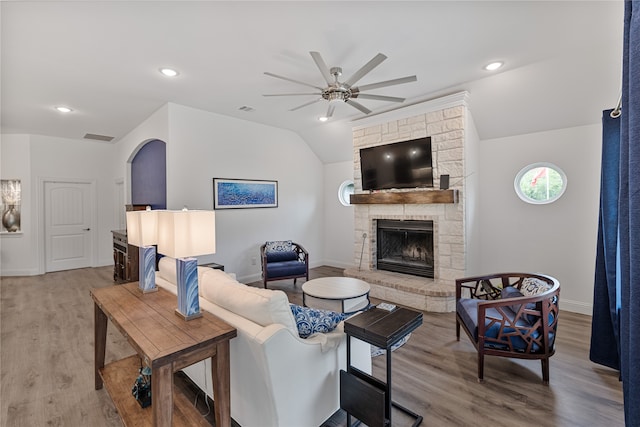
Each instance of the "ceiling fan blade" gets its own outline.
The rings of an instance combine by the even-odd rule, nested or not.
[[[333,84],[333,78],[328,67],[321,56],[319,52],[312,51],[310,54],[315,62],[323,77],[329,85]]]
[[[283,96],[297,96],[302,95],[306,96],[315,95],[321,95],[321,93],[283,93],[281,94],[264,94],[262,95],[266,97]]]
[[[350,99],[345,102],[359,110],[365,114],[367,114],[371,113],[371,110],[368,109],[361,104]]]
[[[264,72],[264,74],[273,77],[292,82],[299,84],[317,89],[321,91],[323,90],[323,88],[307,83],[303,82],[293,79],[275,74],[268,72]]]
[[[335,105],[332,103],[330,103],[328,108],[327,113],[325,117],[327,118],[331,118],[335,109]]]
[[[360,91],[364,91],[374,89],[405,83],[417,81],[417,77],[415,76],[411,76],[400,78],[394,79],[386,81],[359,86],[357,89]]]
[[[383,101],[398,102],[404,102],[405,98],[386,96],[381,95],[367,94],[357,93],[356,95],[352,94],[352,98],[368,99],[375,100]]]
[[[293,108],[288,111],[295,111],[302,108],[320,101],[324,98],[319,98],[312,101],[306,103],[294,108]]]
[[[387,58],[384,54],[379,53],[355,73],[348,79],[343,83],[348,86],[352,86],[364,76],[372,70]]]

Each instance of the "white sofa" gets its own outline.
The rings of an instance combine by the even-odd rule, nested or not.
[[[339,408],[339,371],[346,367],[346,339],[341,322],[332,333],[316,334],[306,339],[299,338],[296,325],[286,294],[282,291],[256,288],[244,285],[236,281],[234,276],[215,269],[198,267],[200,308],[215,315],[237,328],[238,336],[230,341],[231,375],[231,417],[243,427],[306,427],[318,427]],[[156,276],[156,285],[176,294],[175,259],[161,258]],[[215,399],[212,395],[210,360],[187,367],[184,372],[202,389]],[[369,345],[356,339],[351,340],[351,363],[366,373],[371,373],[371,354]]]

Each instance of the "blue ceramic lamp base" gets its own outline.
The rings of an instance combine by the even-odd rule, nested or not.
[[[176,314],[186,320],[191,320],[202,316],[199,306],[198,277],[197,272],[197,258],[180,258],[176,260],[177,276],[177,288],[178,306],[176,310]]]
[[[154,246],[144,246],[139,248],[139,290],[143,293],[157,292],[158,288],[155,282],[155,268],[156,250]]]

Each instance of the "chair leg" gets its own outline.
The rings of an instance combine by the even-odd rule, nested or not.
[[[543,384],[545,385],[549,385],[549,359],[547,358],[543,358],[545,359],[541,359],[542,368]]]
[[[460,341],[460,324],[458,320],[456,318],[456,337],[457,341]]]
[[[483,384],[484,380],[483,376],[484,368],[484,354],[482,350],[478,350],[478,382]]]
[[[297,278],[294,278],[294,283],[293,281],[295,287],[297,280]]]

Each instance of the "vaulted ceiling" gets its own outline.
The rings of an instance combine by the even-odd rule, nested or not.
[[[302,136],[325,164],[352,159],[351,128],[362,113],[346,104],[338,104],[332,119],[323,124],[317,120],[328,110],[325,100],[294,111],[288,110],[313,100],[314,96],[264,97],[268,93],[309,92],[308,87],[263,74],[269,72],[319,86],[327,86],[309,52],[319,51],[329,67],[340,66],[346,79],[379,52],[389,57],[357,83],[362,85],[416,74],[417,81],[368,92],[406,98],[404,106],[466,89],[470,94],[470,106],[481,140],[600,122],[601,110],[614,107],[620,93],[623,14],[623,1],[405,1],[282,1],[191,1],[86,1],[1,2],[1,124],[3,133],[30,133],[80,139],[87,133],[113,136],[116,142],[168,101],[229,116],[292,130]],[[363,99],[357,101],[375,112],[398,107],[396,103]],[[171,80],[158,73],[161,67],[173,67],[181,73]],[[491,61],[504,61],[504,67],[492,74],[482,68]],[[75,111],[63,115],[53,109],[62,104]]]

